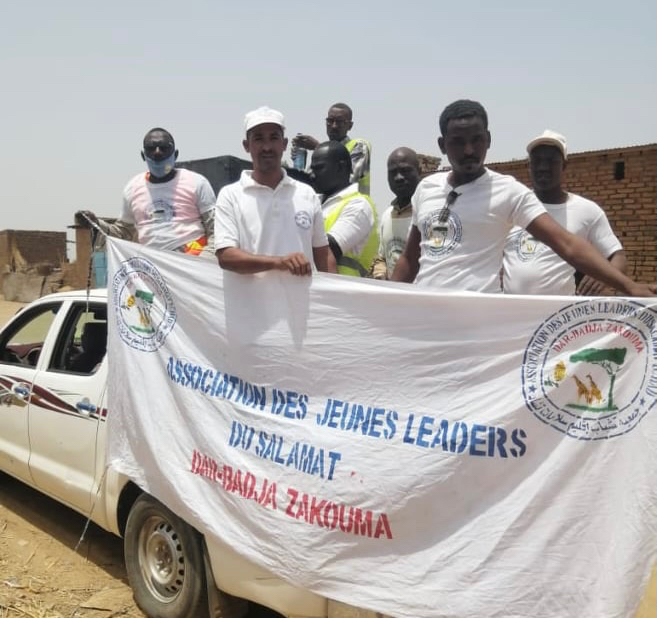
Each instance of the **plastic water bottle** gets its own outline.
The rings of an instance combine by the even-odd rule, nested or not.
[[[303,148],[296,148],[293,159],[293,164],[294,168],[301,171],[305,170],[307,158],[307,150]]]
[[[295,146],[293,150],[293,164],[294,168],[301,171],[305,170],[307,158],[307,149]],[[297,137],[301,135],[301,133],[297,133]]]

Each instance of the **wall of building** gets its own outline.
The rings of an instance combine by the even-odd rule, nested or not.
[[[598,203],[605,211],[616,234],[626,250],[628,261],[628,274],[639,282],[657,282],[657,143],[631,147],[569,154],[566,172],[566,185],[569,191],[582,195]],[[493,163],[488,165],[491,169],[512,175],[530,187],[527,159],[523,160]]]
[[[27,302],[53,290],[61,285],[61,269],[66,260],[66,232],[10,230],[0,231],[0,289],[6,300],[17,300],[21,302]]]
[[[73,289],[81,289],[86,288],[90,273],[92,249],[92,237],[91,228],[83,224],[76,223],[73,227],[75,230],[76,258],[75,262],[69,263],[65,266],[63,273],[64,284]],[[92,281],[92,288],[94,286]]]
[[[0,231],[0,269],[4,272],[13,272],[38,265],[49,265],[53,267],[60,267],[62,262],[66,260],[66,233],[60,232],[11,230]]]
[[[418,153],[418,158],[420,169],[420,174],[422,178],[437,171],[440,167],[441,162],[441,158],[436,156],[427,155]]]

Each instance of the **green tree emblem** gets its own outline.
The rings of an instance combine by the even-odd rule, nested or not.
[[[152,334],[155,330],[152,324],[151,314],[154,298],[154,293],[142,290],[136,290],[134,295],[130,295],[127,299],[125,304],[120,308],[130,311],[135,308],[138,314],[138,324],[128,325],[128,328],[134,332],[141,333]]]
[[[589,363],[601,366],[606,372],[610,379],[606,407],[592,407],[590,404],[592,400],[591,393],[589,389],[589,396],[586,400],[588,405],[571,404],[567,404],[569,407],[594,411],[609,411],[618,409],[613,400],[613,391],[616,375],[625,361],[627,350],[626,348],[615,348],[607,349],[587,348],[571,355],[569,361],[575,363]],[[579,386],[581,382],[577,376],[573,376]],[[592,383],[591,389],[595,388],[597,392],[597,387]],[[593,382],[589,375],[590,382]]]

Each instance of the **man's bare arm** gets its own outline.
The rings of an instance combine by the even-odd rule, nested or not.
[[[313,137],[309,135],[304,134],[300,134],[292,138],[292,146],[295,148],[305,148],[309,150],[315,150],[319,144],[319,141]]]
[[[576,292],[578,295],[589,296],[594,296],[602,294],[607,287],[604,283],[585,275],[580,282],[577,288]],[[627,262],[624,250],[621,249],[617,251],[608,258],[610,263],[616,268],[625,274],[627,274]]]
[[[211,252],[211,249],[214,245],[214,229],[215,209],[213,208],[201,214],[201,219],[207,241],[207,244],[204,250],[209,249]]]
[[[411,283],[415,280],[419,269],[420,247],[421,236],[417,226],[412,225],[410,229],[408,237],[404,251],[399,258],[391,277],[391,281],[399,281]]]
[[[322,272],[337,273],[337,270],[334,259],[333,263],[333,268],[331,271],[331,265],[329,262],[329,255],[330,253],[328,244],[320,247],[313,247],[313,260],[318,271]]]
[[[109,236],[133,241],[137,241],[136,227],[132,224],[126,222],[121,219],[117,219],[114,223],[111,224],[103,220],[98,218],[94,212],[86,210],[76,211],[76,218],[83,221],[88,224],[90,222],[98,226],[100,230]]]

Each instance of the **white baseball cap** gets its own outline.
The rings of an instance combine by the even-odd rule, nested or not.
[[[282,113],[266,106],[263,106],[249,112],[245,116],[245,131],[248,131],[252,128],[260,124],[271,123],[279,125],[283,129],[285,128],[284,121],[284,117]]]
[[[527,152],[530,153],[536,147],[540,145],[548,145],[553,146],[559,149],[565,161],[567,158],[567,149],[566,140],[564,136],[556,132],[549,130],[545,130],[542,134],[531,140],[527,146]]]

